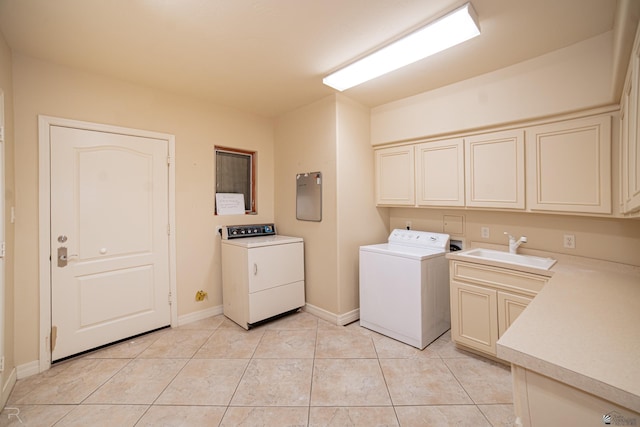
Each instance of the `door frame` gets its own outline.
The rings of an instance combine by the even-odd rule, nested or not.
[[[50,222],[51,217],[50,172],[50,126],[60,126],[86,130],[112,133],[165,140],[168,142],[168,190],[169,248],[169,269],[171,326],[176,327],[178,323],[176,274],[175,189],[175,136],[170,134],[60,118],[42,115],[38,115],[39,160],[39,272],[40,294],[39,363],[39,373],[49,369],[51,365],[50,337],[51,333],[51,265],[50,235],[51,231]]]
[[[4,370],[5,354],[5,325],[6,303],[5,289],[6,261],[6,237],[5,214],[5,188],[6,180],[5,173],[6,169],[5,156],[6,136],[4,91],[0,89],[0,188],[0,282],[0,364]],[[4,378],[0,372],[0,379]]]

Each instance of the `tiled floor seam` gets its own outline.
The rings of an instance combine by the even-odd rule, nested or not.
[[[476,403],[462,381],[455,374],[451,366],[446,361],[452,359],[464,359],[468,357],[463,354],[456,358],[448,338],[444,337],[432,351],[432,355],[426,354],[411,355],[403,350],[395,357],[381,357],[380,349],[377,344],[383,344],[382,350],[385,355],[393,354],[396,349],[394,346],[389,347],[386,343],[386,338],[382,338],[365,333],[375,353],[374,357],[335,357],[331,359],[342,359],[346,360],[353,359],[376,359],[378,368],[382,375],[382,378],[390,404],[389,406],[372,405],[331,405],[321,406],[313,405],[312,398],[315,384],[314,379],[314,375],[317,361],[319,332],[321,327],[318,320],[313,328],[315,337],[313,349],[313,354],[311,358],[311,380],[309,388],[308,400],[309,404],[306,407],[306,425],[311,425],[312,422],[317,423],[319,413],[312,408],[324,408],[339,407],[343,408],[360,407],[365,408],[392,407],[394,412],[387,415],[395,418],[395,422],[400,426],[402,418],[396,409],[409,407],[462,406],[473,407],[480,412],[482,419],[486,422],[491,423],[490,418],[496,418],[494,415],[497,410],[490,409],[486,414],[480,407],[480,404]],[[382,367],[382,359],[389,359],[410,360],[416,357],[426,357],[438,360],[445,364],[449,373],[454,377],[456,382],[470,401],[474,403],[464,404],[417,405],[395,405],[391,396],[391,391],[387,376]],[[157,403],[162,395],[183,371],[194,358],[197,353],[206,344],[202,344],[192,353],[190,358],[183,357],[179,359],[186,359],[185,364],[179,369],[168,383],[149,405],[134,405],[137,406],[146,406],[145,410],[132,425],[141,425],[147,415],[152,412],[154,407],[173,406],[178,406],[191,407],[195,406],[210,407],[216,407],[225,410],[221,412],[220,425],[230,415],[229,411],[232,407],[231,403],[238,392],[238,388],[246,375],[251,362],[262,358],[257,358],[260,346],[265,339],[264,330],[252,352],[247,364],[244,367],[238,381],[235,384],[233,390],[226,405],[192,405],[186,404],[178,405]],[[55,405],[58,406],[67,406],[72,407],[71,411],[60,418],[56,423],[63,419],[75,409],[85,404],[86,400],[115,376],[132,363],[133,360],[142,359],[140,355],[146,350],[142,349],[134,358],[126,358],[127,362],[116,371],[112,373],[110,377],[105,379],[79,404],[69,405]],[[221,322],[213,330],[201,328],[207,331],[210,339],[217,331],[224,329],[220,327],[225,322]],[[273,330],[299,330],[302,328],[278,328],[272,329],[266,326],[266,331]],[[506,404],[494,403],[485,403],[481,405],[486,409],[493,405],[497,407]],[[333,330],[333,325],[326,324],[321,326],[327,330]],[[291,407],[288,405],[268,405],[263,408],[270,407]],[[247,405],[241,407],[248,408],[261,408],[258,406]],[[157,341],[161,337],[157,337],[153,342],[149,343],[146,347],[147,348]],[[354,354],[352,348],[344,354]],[[97,404],[93,406],[112,406],[105,403],[102,405]],[[213,357],[213,359],[218,359],[222,358],[227,359],[231,357]],[[117,357],[104,357],[104,359],[116,359]],[[124,403],[121,405],[115,405],[123,407],[129,405]],[[403,414],[404,420],[406,423],[406,413]],[[234,327],[227,324],[225,328]],[[445,357],[448,355],[453,355],[453,357]],[[408,354],[408,356],[403,356],[403,354]],[[153,415],[157,417],[157,412]],[[302,318],[303,321],[309,320]],[[266,353],[259,352],[262,355]],[[53,403],[48,406],[54,406]],[[301,408],[306,406],[302,404]],[[226,422],[230,421],[231,417]]]
[[[371,339],[376,355],[376,359],[378,363],[378,366],[381,372],[389,398],[392,407],[394,412],[394,415],[399,426],[401,426],[400,420],[398,414],[396,410],[396,406],[393,401],[389,387],[388,381],[380,362],[380,357],[378,349],[372,337],[368,337]]]
[[[313,355],[311,371],[311,382],[309,390],[309,406],[307,412],[307,426],[311,425],[310,424],[311,418],[311,407],[313,391],[313,378],[315,371],[315,366],[317,350],[318,334],[318,326],[316,323],[315,332],[315,339],[313,349]]]

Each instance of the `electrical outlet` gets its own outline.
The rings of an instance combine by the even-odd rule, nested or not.
[[[575,239],[575,235],[564,234],[563,244],[565,248],[575,249],[576,245]]]
[[[203,291],[204,290],[200,290],[196,292],[195,299],[197,301],[203,301],[207,296],[208,295],[207,292]]]
[[[490,232],[488,227],[481,227],[481,237],[487,239],[490,237]]]
[[[407,230],[411,230],[412,224],[412,222],[410,221],[406,221],[405,224],[405,226]]]

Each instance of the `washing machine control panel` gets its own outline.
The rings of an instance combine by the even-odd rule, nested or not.
[[[230,239],[248,237],[255,237],[260,236],[275,235],[276,233],[274,224],[261,224],[257,225],[242,225],[224,226],[222,229],[222,239]]]
[[[448,248],[449,244],[449,235],[447,234],[429,232],[414,230],[393,229],[388,239],[388,243],[393,244],[397,244],[420,247],[443,249]]]

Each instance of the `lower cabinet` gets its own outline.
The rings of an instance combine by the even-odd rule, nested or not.
[[[496,342],[523,311],[548,280],[548,277],[509,269],[473,263],[451,260],[450,265],[451,334],[454,342],[470,349],[496,357]]]
[[[512,372],[514,388],[514,407],[517,418],[514,425],[521,427],[574,426],[597,427],[605,425],[622,426],[622,425],[637,426],[640,419],[640,413],[588,393],[561,382],[553,378],[547,377],[517,365],[512,365]]]
[[[497,293],[498,307],[498,336],[501,337],[532,300],[532,297],[513,294],[508,292],[498,291]]]
[[[496,348],[495,344],[498,338],[497,305],[497,292],[489,288],[451,281],[451,312],[452,316],[451,329],[452,338],[455,342],[492,355],[496,356]]]

